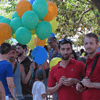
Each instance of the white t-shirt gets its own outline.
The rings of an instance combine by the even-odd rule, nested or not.
[[[34,100],[46,100],[46,98],[42,98],[42,96],[41,95],[47,92],[45,92],[45,87],[44,83],[40,81],[36,81],[33,85],[32,89],[33,99]]]

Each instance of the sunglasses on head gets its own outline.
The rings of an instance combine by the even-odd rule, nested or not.
[[[64,39],[66,38],[62,39],[58,42],[61,42],[65,40],[68,41],[72,41],[69,39]]]

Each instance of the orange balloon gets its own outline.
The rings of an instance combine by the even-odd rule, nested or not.
[[[44,21],[48,21],[48,22],[52,20],[57,16],[58,10],[58,9],[55,3],[51,2],[47,2],[48,4],[48,12],[47,14],[44,18],[43,17]]]
[[[19,2],[16,7],[16,11],[19,17],[22,18],[23,14],[27,11],[32,11],[32,7],[30,3],[28,1],[24,0],[23,0]]]
[[[5,42],[5,40],[4,36],[0,36],[0,45]]]
[[[40,46],[44,47],[46,43],[46,39],[44,40],[40,40],[37,36],[34,40],[34,45],[36,46]]]
[[[4,23],[0,23],[0,36],[3,37],[5,38],[3,39],[10,39],[12,35],[12,30],[10,26],[8,24]]]

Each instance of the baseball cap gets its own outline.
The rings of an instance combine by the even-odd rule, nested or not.
[[[38,69],[36,72],[37,79],[38,78],[45,78],[46,74],[44,69],[40,68],[42,69]]]
[[[56,37],[52,36],[50,37],[49,37],[47,42],[50,43],[54,40],[57,40]]]

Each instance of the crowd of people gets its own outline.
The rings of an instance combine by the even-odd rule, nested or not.
[[[100,94],[99,96],[100,90],[100,68],[99,70],[100,65],[99,60],[100,62],[100,52],[96,52],[99,47],[98,36],[93,33],[89,33],[84,36],[84,46],[85,50],[81,48],[80,52],[75,52],[72,47],[72,43],[70,39],[65,38],[58,41],[57,43],[57,38],[53,36],[49,37],[47,43],[48,41],[48,44],[52,49],[50,51],[46,45],[44,47],[48,53],[47,52],[48,55],[47,60],[42,65],[38,65],[32,58],[31,52],[29,56],[27,56],[27,45],[23,45],[19,43],[15,44],[17,45],[12,45],[8,43],[2,43],[0,47],[0,99],[3,100],[48,100],[48,95],[53,95],[53,100],[100,100]],[[59,61],[57,65],[53,66],[50,70],[50,62],[54,57],[58,57],[62,59]]]

